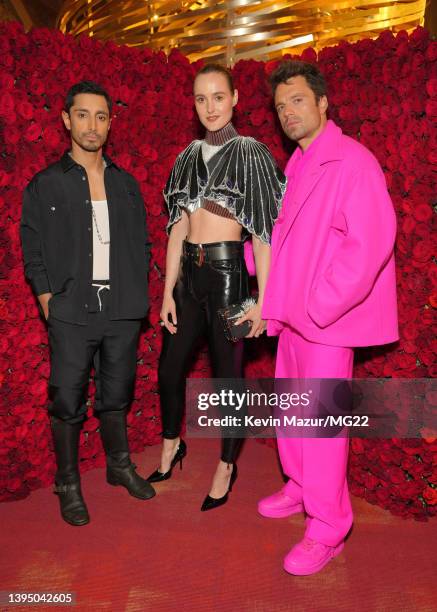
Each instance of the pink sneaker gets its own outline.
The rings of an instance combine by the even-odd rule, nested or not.
[[[344,546],[343,541],[335,547],[331,547],[304,536],[302,541],[295,545],[287,555],[284,560],[284,570],[294,575],[308,575],[316,573],[320,570],[343,550]]]
[[[270,518],[283,518],[303,511],[303,505],[301,502],[297,502],[288,496],[282,490],[259,501],[258,506],[258,511],[262,516]]]

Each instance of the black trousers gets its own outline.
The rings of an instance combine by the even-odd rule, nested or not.
[[[243,244],[239,242],[227,242],[203,244],[204,255],[199,256],[199,246],[185,242],[180,276],[173,293],[176,304],[177,320],[177,333],[171,334],[164,328],[163,346],[160,358],[158,375],[164,438],[173,439],[179,436],[184,412],[185,386],[187,371],[198,340],[203,336],[207,337],[213,374],[217,378],[242,378],[243,341],[233,343],[226,338],[217,310],[249,297],[248,275],[243,255]],[[221,459],[228,463],[234,463],[242,439],[226,437],[222,441],[222,450]],[[207,253],[217,247],[221,249],[225,256],[220,259],[211,259]]]
[[[96,411],[111,411],[127,409],[132,399],[136,369],[136,353],[141,320],[109,320],[109,290],[100,291],[100,304],[95,291],[91,303],[87,326],[82,326],[59,321],[49,316],[48,321],[49,342],[51,358],[51,369],[49,383],[50,400],[49,413],[71,424],[82,422],[86,417],[87,408],[86,404],[90,369],[96,359]]]

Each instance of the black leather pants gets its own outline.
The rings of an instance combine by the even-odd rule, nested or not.
[[[163,438],[172,439],[179,437],[183,417],[185,393],[185,381],[191,358],[199,338],[206,335],[208,342],[213,374],[215,378],[242,378],[243,341],[232,343],[226,337],[217,310],[249,297],[248,275],[243,255],[243,243],[228,241],[203,245],[203,254],[200,246],[185,242],[180,277],[175,287],[173,295],[176,303],[177,317],[177,332],[173,336],[164,328],[164,336],[158,371],[163,429]],[[241,439],[235,438],[223,438],[221,459],[228,463],[233,463],[240,447]],[[217,256],[217,246],[220,250],[220,259],[211,259]]]

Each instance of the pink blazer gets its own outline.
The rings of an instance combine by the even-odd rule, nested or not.
[[[285,194],[283,208],[272,234],[272,261],[263,307],[263,318],[268,319],[268,335],[277,335],[284,324],[292,327],[309,340],[324,344],[348,347],[378,345],[397,341],[398,334],[395,265],[393,252],[396,230],[396,219],[392,203],[388,194],[384,175],[376,159],[364,146],[347,136],[331,120],[314,143],[315,147],[302,176],[297,176],[296,188],[290,183]],[[301,153],[296,150],[287,165],[285,173],[290,177]]]

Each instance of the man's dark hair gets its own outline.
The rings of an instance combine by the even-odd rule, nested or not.
[[[235,90],[233,79],[231,72],[224,66],[220,64],[216,63],[208,63],[203,66],[195,75],[195,80],[199,76],[203,74],[218,73],[223,74],[227,80],[231,93],[233,94]]]
[[[282,83],[287,83],[288,79],[298,76],[303,76],[314,94],[317,102],[321,99],[320,98],[327,95],[327,88],[325,79],[318,67],[310,63],[299,60],[288,60],[280,63],[280,65],[274,70],[269,79],[274,97],[278,85]]]
[[[74,103],[74,97],[79,94],[85,93],[89,93],[105,97],[109,110],[110,115],[112,111],[112,100],[106,90],[96,83],[92,81],[88,81],[84,80],[72,86],[67,93],[66,97],[64,110],[69,113],[70,109]]]

